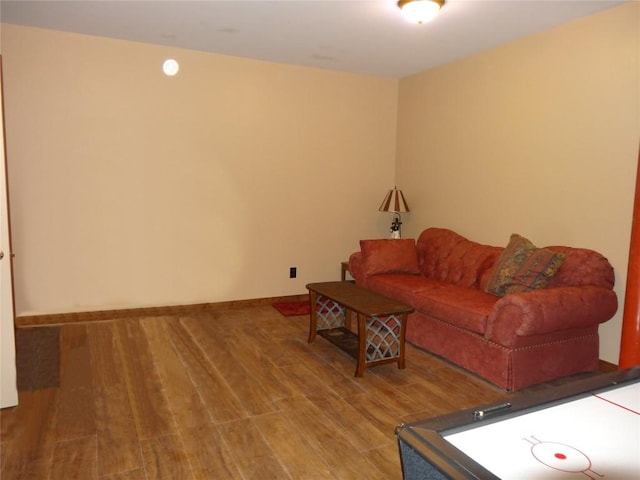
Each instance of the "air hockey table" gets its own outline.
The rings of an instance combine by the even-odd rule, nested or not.
[[[507,402],[479,407],[423,421],[399,426],[396,431],[404,480],[476,479],[481,480],[574,480],[621,480],[640,479],[640,365],[631,369],[594,376],[559,387],[530,394],[515,395]]]

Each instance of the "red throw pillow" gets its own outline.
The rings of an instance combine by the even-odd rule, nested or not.
[[[375,240],[361,240],[360,243],[362,254],[362,271],[365,276],[386,273],[396,273],[419,274],[416,246],[414,239],[377,239]]]

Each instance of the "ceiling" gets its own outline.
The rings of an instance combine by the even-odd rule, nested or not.
[[[408,23],[403,17],[394,0],[259,0],[201,1],[102,0],[68,1],[0,0],[0,18],[2,22],[190,49],[268,61],[385,77],[401,78],[573,20],[626,2],[610,0],[448,0],[435,21],[421,25]]]

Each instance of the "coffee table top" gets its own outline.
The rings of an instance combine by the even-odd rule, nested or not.
[[[327,297],[339,303],[352,311],[369,316],[378,316],[413,312],[413,307],[358,286],[351,282],[337,281],[331,282],[311,283],[306,285],[307,289],[316,293]]]

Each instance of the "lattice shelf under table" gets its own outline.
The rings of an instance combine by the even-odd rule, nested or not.
[[[401,310],[378,315],[367,315],[366,308],[383,298],[374,293],[361,289],[357,290],[359,303],[348,294],[359,287],[342,285],[337,287],[331,282],[324,284],[308,284],[311,305],[309,343],[314,341],[316,333],[356,358],[357,362],[355,377],[363,376],[365,368],[384,363],[397,362],[399,368],[405,368],[404,349],[404,339],[407,315],[411,308],[401,304],[393,305],[387,310]],[[351,330],[351,317],[357,317],[357,333]],[[334,298],[317,292],[326,286]],[[347,301],[351,301],[351,308],[344,305]]]

